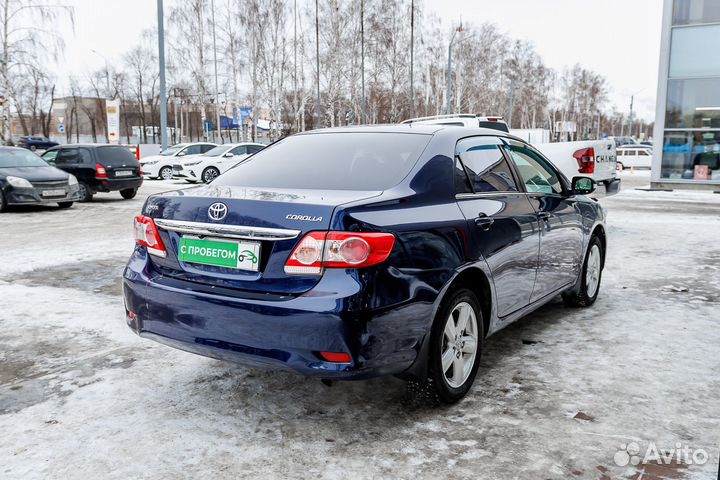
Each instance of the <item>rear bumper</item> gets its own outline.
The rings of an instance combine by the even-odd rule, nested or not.
[[[50,204],[70,202],[74,202],[79,200],[79,190],[78,186],[66,187],[67,194],[63,196],[43,197],[36,188],[25,188],[9,187],[5,192],[5,198],[8,205],[17,205]]]
[[[153,272],[144,249],[137,247],[124,273],[123,286],[128,326],[139,335],[182,350],[218,359],[274,369],[289,369],[304,375],[328,379],[359,379],[405,372],[415,361],[431,322],[433,304],[426,302],[410,302],[382,311],[353,310],[353,305],[362,305],[363,287],[357,277],[343,270],[329,270],[312,290],[299,296],[247,294],[243,297],[236,291],[200,291],[196,284],[168,278]],[[340,364],[321,361],[318,352],[348,352],[352,363]]]
[[[109,179],[98,180],[96,184],[91,187],[94,189],[101,192],[117,191],[128,189],[139,188],[143,182],[143,177],[129,177],[131,178]]]

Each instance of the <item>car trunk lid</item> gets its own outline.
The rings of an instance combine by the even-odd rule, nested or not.
[[[165,258],[151,257],[153,263],[160,273],[179,279],[226,288],[278,294],[300,294],[312,288],[319,280],[319,275],[288,274],[284,270],[284,265],[293,250],[308,231],[329,230],[334,211],[339,205],[379,195],[380,191],[292,190],[265,189],[210,185],[173,192],[149,198],[144,213],[153,218],[168,252]]]

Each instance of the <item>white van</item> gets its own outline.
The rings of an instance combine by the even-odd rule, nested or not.
[[[631,168],[645,168],[650,169],[652,161],[652,149],[648,147],[644,148],[635,146],[630,147],[625,146],[617,148],[617,163],[618,169]]]

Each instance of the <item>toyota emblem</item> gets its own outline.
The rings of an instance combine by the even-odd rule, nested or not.
[[[227,206],[224,203],[217,202],[210,205],[208,209],[208,215],[211,220],[219,221],[223,219],[227,216],[228,210]]]

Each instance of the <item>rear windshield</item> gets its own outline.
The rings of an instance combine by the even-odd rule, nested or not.
[[[97,154],[103,163],[116,164],[133,164],[138,162],[136,158],[126,147],[117,147],[110,146],[106,147],[98,147]]]
[[[353,132],[349,133],[323,133],[291,136],[253,155],[248,161],[238,165],[216,179],[213,183],[219,185],[277,188],[352,190],[384,190],[398,184],[410,171],[432,136],[415,134]]]

